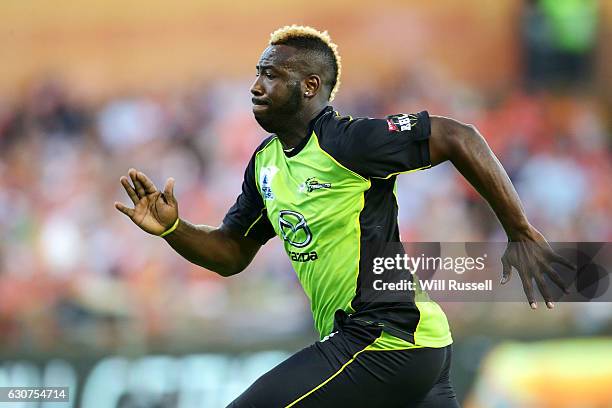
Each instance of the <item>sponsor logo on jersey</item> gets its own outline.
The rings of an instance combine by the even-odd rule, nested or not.
[[[290,251],[288,251],[288,255],[289,255],[291,260],[297,262],[305,262],[314,261],[318,259],[318,255],[316,251],[306,252],[301,253]]]
[[[307,224],[305,217],[299,212],[288,210],[281,210],[279,214],[279,230],[284,241],[297,248],[305,248],[312,240],[312,234],[310,229]]]
[[[302,193],[305,192],[309,193],[320,189],[327,189],[331,188],[331,183],[321,183],[314,177],[309,177],[306,181],[298,186],[298,191]]]
[[[275,198],[274,194],[271,187],[272,180],[275,175],[279,170],[276,166],[265,166],[260,169],[259,182],[260,186],[262,195],[265,200],[274,200]]]
[[[387,116],[388,130],[397,132],[410,130],[416,125],[417,121],[417,115],[413,114],[399,114]]]

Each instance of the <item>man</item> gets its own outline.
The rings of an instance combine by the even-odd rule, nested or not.
[[[430,116],[426,113],[390,115],[386,120],[342,117],[328,106],[339,86],[341,63],[336,46],[326,34],[309,27],[293,26],[277,29],[258,63],[257,78],[251,88],[254,117],[271,135],[257,148],[248,164],[240,196],[219,227],[195,225],[179,218],[177,201],[173,195],[174,180],[169,178],[162,193],[144,174],[133,169],[120,180],[135,206],[134,210],[115,202],[116,207],[146,232],[163,237],[177,252],[190,261],[228,277],[241,271],[248,265],[262,244],[275,235],[280,237],[311,303],[314,319],[322,340],[299,352],[260,378],[230,405],[234,407],[458,407],[449,378],[452,339],[444,313],[437,304],[409,291],[401,302],[369,298],[362,293],[362,281],[366,281],[367,256],[384,252],[386,243],[399,241],[397,206],[393,191],[398,173],[428,168],[448,159],[491,205],[510,240],[527,244],[509,246],[503,258],[503,283],[509,279],[512,266],[519,271],[531,308],[537,307],[532,287],[534,278],[549,308],[554,306],[543,279],[543,272],[564,289],[563,283],[549,263],[566,262],[552,251],[543,236],[529,224],[510,180],[476,128],[447,118]]]

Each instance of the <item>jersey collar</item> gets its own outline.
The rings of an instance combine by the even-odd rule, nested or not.
[[[316,122],[326,114],[333,111],[333,107],[327,106],[318,113],[316,117],[311,120],[309,124],[306,137],[303,138],[297,146],[290,151],[283,153],[288,157],[293,157],[299,153],[307,144],[313,132]]]

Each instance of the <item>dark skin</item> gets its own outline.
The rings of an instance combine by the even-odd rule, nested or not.
[[[303,66],[302,59],[298,50],[292,47],[281,45],[269,47],[264,51],[256,68],[257,72],[257,78],[251,88],[254,117],[267,132],[277,134],[284,148],[296,147],[305,136],[310,122],[327,104],[330,90],[324,85],[321,76],[316,74],[306,74],[299,67]]]
[[[544,278],[544,274],[567,293],[567,288],[557,273],[551,268],[551,263],[559,263],[572,268],[571,264],[552,250],[543,235],[529,223],[517,194],[505,171],[477,129],[448,118],[432,116],[429,145],[432,166],[449,160],[455,167],[491,206],[508,236],[509,244],[502,258],[503,270],[502,285],[510,279],[514,267],[518,272],[531,309],[537,309],[533,284],[534,280],[549,309],[555,306]],[[257,77],[251,88],[254,117],[267,132],[276,133],[285,149],[296,147],[306,135],[309,123],[327,104],[331,90],[325,67],[310,59],[306,61],[300,51],[287,45],[269,46],[262,55],[257,66]],[[230,276],[241,272],[251,261],[261,246],[256,241],[234,233],[223,225],[216,227],[192,224],[180,218],[178,228],[164,238],[179,254],[191,262],[225,276]],[[117,201],[114,206],[142,229],[150,234],[159,235],[172,226],[179,216],[177,199],[173,195],[174,179],[168,179],[163,191],[159,190],[144,173],[130,168],[127,177],[123,176],[120,180],[135,208],[129,208]]]

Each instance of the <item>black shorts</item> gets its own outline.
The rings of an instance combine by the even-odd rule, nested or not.
[[[337,311],[333,335],[298,352],[262,376],[227,407],[237,408],[317,407],[388,408],[396,407],[441,408],[459,407],[449,376],[451,360],[451,346],[440,348],[413,348],[405,350],[374,350],[368,349],[381,334],[380,327],[361,324],[352,320],[343,311]]]

